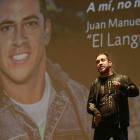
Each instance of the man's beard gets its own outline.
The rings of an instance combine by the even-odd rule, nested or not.
[[[109,67],[105,68],[103,71],[99,71],[100,74],[105,74],[109,71]]]

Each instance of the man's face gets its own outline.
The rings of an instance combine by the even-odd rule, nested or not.
[[[96,58],[96,62],[97,68],[100,74],[104,74],[108,72],[110,67],[111,67],[111,63],[112,65],[111,61],[108,60],[106,56],[107,55],[100,55]]]
[[[27,80],[38,71],[39,71],[44,64],[45,52],[45,45],[48,44],[46,37],[45,39],[46,31],[46,30],[50,32],[48,24],[46,24],[47,26],[45,30],[44,27],[44,21],[42,13],[40,11],[40,6],[38,0],[0,0],[0,76],[6,78],[7,78],[17,83],[21,83],[26,81]]]

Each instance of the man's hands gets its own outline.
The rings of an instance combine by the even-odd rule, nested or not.
[[[96,127],[97,127],[99,123],[101,120],[101,114],[96,114],[96,116],[94,118],[94,123]]]
[[[120,89],[120,85],[122,85],[117,81],[113,81],[112,84],[113,82],[113,86],[115,90],[119,90]]]
[[[97,127],[99,123],[101,120],[101,114],[96,114],[96,116],[94,118],[94,123],[96,127]],[[89,103],[89,108],[92,112],[95,108],[95,105],[93,103]]]

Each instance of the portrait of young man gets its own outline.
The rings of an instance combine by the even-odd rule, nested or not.
[[[117,74],[116,73],[112,68],[112,62],[107,54],[103,52],[98,54],[97,53],[96,62],[97,69],[99,73],[99,77],[92,83],[90,91],[87,105],[87,109],[88,113],[93,115],[93,120],[92,125],[93,123],[93,128],[95,128],[94,136],[94,140],[108,140],[113,137],[113,140],[128,140],[128,127],[130,126],[129,119],[129,112],[128,97],[135,97],[139,95],[139,91],[135,84],[130,80],[128,76]]]
[[[50,60],[46,57],[45,46],[49,44],[51,33],[51,25],[50,21],[47,17],[46,5],[45,0],[0,0],[0,139],[5,140],[11,139],[40,140],[42,139],[47,140],[73,140],[85,140],[89,139],[90,124],[85,108],[87,100],[87,94],[88,92],[86,88],[78,83],[70,79],[66,73],[61,70],[60,66],[56,64],[52,64]]]

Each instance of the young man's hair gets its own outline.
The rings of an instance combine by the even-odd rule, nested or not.
[[[47,19],[47,5],[46,0],[39,0],[40,7],[40,11],[43,15],[44,19],[44,23]]]
[[[101,52],[97,54],[96,57],[96,58],[101,55],[105,55],[108,61],[111,61],[109,55],[104,52]]]

